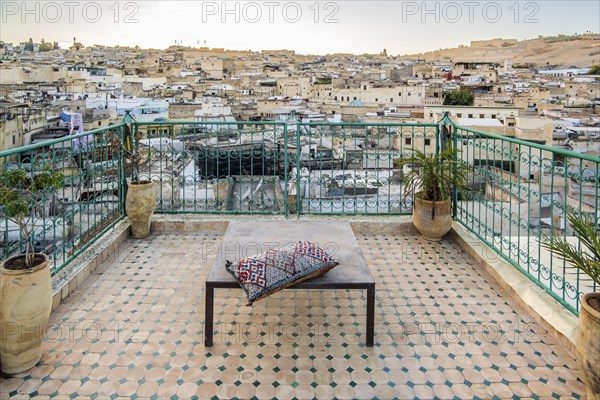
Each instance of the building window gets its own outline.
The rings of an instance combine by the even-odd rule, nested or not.
[[[336,102],[338,100],[337,96],[335,96],[334,99]]]
[[[431,139],[424,139],[425,146],[429,146],[431,143]]]
[[[494,119],[498,118],[496,117],[498,116],[494,114],[493,113],[491,117]]]
[[[375,98],[375,102],[379,101],[378,100],[378,98]]]
[[[485,115],[484,114],[480,114],[480,116],[479,117],[483,119],[484,117],[485,119]]]
[[[398,92],[398,96],[401,96],[402,95],[401,92]]]
[[[405,138],[405,145],[411,145],[412,143],[412,139],[410,138]]]
[[[363,90],[367,91],[365,90],[367,90],[367,85],[363,85]]]
[[[473,114],[468,114],[468,118],[473,118]]]
[[[100,121],[98,121],[98,126],[101,126],[102,124],[102,122]]]
[[[16,138],[13,134],[12,139],[12,144],[15,145],[16,143]]]
[[[390,103],[394,102],[393,101],[393,98],[390,98]]]
[[[509,121],[508,126],[511,127],[515,126],[515,123],[511,122],[510,123]]]
[[[457,113],[457,117],[460,118],[462,118],[462,113]]]
[[[353,99],[353,100],[357,100],[357,99],[356,95]]]

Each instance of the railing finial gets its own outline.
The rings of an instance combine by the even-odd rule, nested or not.
[[[136,122],[134,118],[133,118],[131,114],[132,110],[130,109],[126,109],[125,111],[125,115],[123,119],[124,124],[125,123],[129,123]]]
[[[451,119],[449,113],[449,111],[444,111],[444,115],[443,115],[442,119],[437,122],[438,125],[455,125],[455,124]]]

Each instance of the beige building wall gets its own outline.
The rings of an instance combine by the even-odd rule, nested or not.
[[[200,65],[202,71],[207,74],[208,77],[212,79],[223,79],[223,60],[216,58],[207,59],[201,60]]]
[[[39,114],[34,114],[25,117],[22,115],[16,115],[13,119],[0,121],[0,151],[8,150],[24,146],[31,143],[31,134],[42,132],[47,123],[45,115]]]
[[[277,82],[278,94],[282,96],[290,97],[295,96],[300,96],[303,98],[307,98],[310,96],[311,86],[311,78],[307,77],[288,78],[278,79]]]
[[[63,67],[59,67],[35,65],[28,66],[26,65],[19,65],[14,67],[0,68],[0,84],[21,84],[24,82],[53,82],[61,78],[66,78],[66,69]]]
[[[565,82],[565,95],[569,98],[581,98],[589,100],[597,98],[600,98],[600,82],[591,83],[577,82]]]
[[[324,102],[322,101],[338,102],[344,104],[357,100],[368,106],[381,105],[419,105],[423,104],[425,100],[432,101],[427,96],[426,87],[421,85],[419,86],[401,85],[389,87],[374,87],[368,82],[362,82],[359,88],[341,88],[330,85],[313,85],[310,98],[314,101]],[[442,99],[438,99],[440,104]]]
[[[501,119],[505,117],[518,117],[521,111],[518,107],[490,107],[468,106],[431,105],[426,105],[424,110],[425,118],[430,120],[432,122],[436,122],[443,118],[445,112],[449,112],[450,116],[461,118],[494,118]]]
[[[265,115],[270,114],[271,110],[278,108],[285,107],[289,105],[289,100],[267,100],[263,99],[257,101],[257,114],[262,116]]]

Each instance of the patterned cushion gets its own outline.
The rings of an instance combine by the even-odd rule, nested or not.
[[[334,259],[324,250],[315,244],[307,241],[300,241],[277,249],[269,250],[255,256],[242,259],[234,263],[227,261],[226,268],[236,279],[247,294],[250,305],[254,302],[273,293],[303,281],[323,274],[337,265],[338,261]]]

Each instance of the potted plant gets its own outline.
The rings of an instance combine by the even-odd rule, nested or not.
[[[124,159],[126,167],[131,169],[131,178],[128,182],[125,206],[126,213],[131,226],[132,233],[132,237],[140,239],[150,235],[151,218],[156,206],[156,196],[153,182],[149,180],[139,180],[139,165],[141,158],[137,149],[139,137],[132,135],[129,126],[125,124],[125,131],[124,142],[118,141],[119,148],[123,150]],[[125,146],[121,145],[125,142]]]
[[[25,253],[5,259],[0,265],[0,321],[2,328],[2,335],[0,339],[0,360],[2,372],[13,374],[30,369],[42,358],[42,341],[52,307],[51,278],[48,257],[44,254],[34,252],[34,241],[36,225],[36,205],[44,203],[52,197],[56,190],[63,186],[63,174],[52,170],[42,172],[38,174],[32,173],[30,177],[24,170],[8,170],[1,175],[2,186],[0,188],[0,216],[14,223],[19,227],[21,238],[25,243]]]
[[[413,222],[415,226],[424,237],[431,241],[439,241],[444,235],[450,231],[452,223],[451,204],[451,198],[452,188],[462,189],[465,187],[468,165],[457,159],[458,150],[450,147],[436,154],[427,154],[415,149],[412,156],[400,159],[399,166],[408,166],[412,169],[404,175],[403,179],[405,199],[413,196]]]
[[[568,242],[564,238],[559,236],[545,237],[541,244],[545,248],[564,259],[567,268],[575,269],[576,273],[581,271],[580,280],[587,280],[593,282],[596,290],[600,289],[600,238],[598,234],[598,227],[594,219],[582,214],[578,215],[574,210],[568,210],[567,218],[573,228],[575,234],[579,239],[580,246],[576,246]],[[585,376],[589,399],[600,399],[600,292],[589,292],[582,296],[576,340],[576,351]]]

